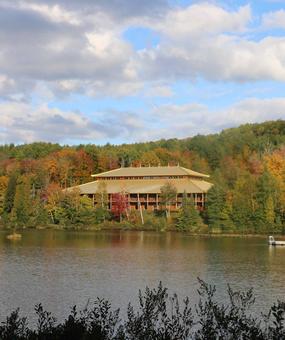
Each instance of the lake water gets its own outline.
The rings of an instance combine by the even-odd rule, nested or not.
[[[111,301],[114,307],[126,306],[129,301],[135,303],[139,289],[144,289],[146,285],[156,287],[160,280],[172,292],[177,292],[180,298],[188,295],[192,301],[197,302],[196,290],[199,286],[197,276],[217,286],[217,298],[221,300],[225,299],[225,291],[227,282],[237,289],[247,289],[253,286],[257,299],[257,308],[263,310],[278,299],[285,300],[285,248],[269,248],[265,238],[213,237],[195,237],[178,233],[132,232],[69,232],[45,230],[41,231],[25,231],[21,241],[8,241],[4,232],[0,233],[0,320],[18,306],[24,315],[33,315],[33,306],[40,302],[60,319],[67,315],[70,307],[76,304],[83,308],[89,299],[94,300],[96,296],[105,297]]]

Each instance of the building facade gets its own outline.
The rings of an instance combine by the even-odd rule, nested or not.
[[[97,205],[97,197],[103,189],[108,198],[108,207],[112,210],[112,205],[116,194],[121,193],[125,195],[129,207],[132,209],[155,210],[161,208],[161,189],[167,182],[176,188],[177,193],[170,204],[170,210],[177,210],[181,207],[184,192],[194,200],[195,204],[199,210],[203,210],[205,204],[207,191],[211,188],[212,184],[206,181],[209,176],[204,174],[193,171],[180,166],[160,166],[158,167],[124,167],[93,175],[94,181],[77,186],[81,195],[86,195],[93,199],[94,205]]]

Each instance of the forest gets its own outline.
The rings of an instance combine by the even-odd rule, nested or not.
[[[248,124],[235,128],[226,129],[219,133],[208,135],[199,135],[184,139],[164,139],[152,142],[116,145],[107,144],[102,146],[91,144],[71,146],[40,142],[18,145],[13,144],[0,146],[0,211],[2,228],[14,228],[55,226],[69,228],[87,228],[91,226],[110,225],[118,225],[114,212],[108,212],[104,206],[94,209],[91,199],[79,196],[77,192],[67,193],[63,189],[76,185],[91,181],[91,174],[109,170],[122,166],[179,165],[210,175],[210,180],[214,185],[208,194],[206,209],[201,215],[193,208],[191,203],[185,201],[181,211],[169,221],[165,221],[165,216],[146,216],[146,227],[158,229],[174,228],[185,231],[196,232],[251,233],[285,233],[285,119],[257,124]],[[139,223],[135,216],[127,220],[123,218],[121,224],[128,228],[136,227]]]

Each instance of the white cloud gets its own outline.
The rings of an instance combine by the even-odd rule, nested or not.
[[[262,26],[265,28],[281,28],[285,29],[285,10],[282,9],[274,12],[269,12],[263,15],[262,18]]]
[[[39,140],[48,141],[63,141],[69,138],[69,136],[74,139],[78,138],[83,139],[93,139],[100,138],[104,132],[98,127],[85,117],[78,113],[72,112],[63,112],[57,109],[51,109],[44,105],[34,108],[27,104],[23,103],[1,103],[0,107],[2,134],[3,142],[9,142],[13,141],[18,142],[31,142]]]
[[[10,89],[14,89],[16,84],[14,80],[9,78],[5,75],[0,75],[0,92],[2,95],[8,92],[9,92]]]
[[[285,81],[285,36],[266,36],[266,29],[285,28],[285,11],[268,12],[261,18],[264,38],[258,39],[251,27],[253,15],[249,5],[233,10],[208,2],[201,2],[183,7],[170,7],[165,0],[108,0],[63,0],[59,2],[55,0],[12,1],[0,0],[0,99],[0,111],[2,128],[2,139],[13,141],[51,140],[51,141],[116,139],[121,138],[131,141],[169,137],[184,137],[198,133],[206,133],[216,131],[224,127],[252,121],[284,118],[284,98],[263,100],[252,98],[241,101],[223,110],[212,111],[202,103],[180,105],[174,104],[177,98],[172,85],[179,80],[194,81],[198,79],[205,79],[211,82],[228,82]],[[138,113],[104,110],[95,113],[92,117],[73,111],[67,112],[44,105],[32,106],[29,102],[32,97],[34,103],[49,102],[64,98],[73,93],[88,96],[95,100],[104,96],[110,98],[138,95],[148,105],[151,97],[169,98],[174,103],[157,107],[151,112],[140,112],[142,119]],[[138,50],[125,37],[124,33],[133,28],[148,28],[159,38],[154,47],[147,46]]]
[[[0,67],[6,78],[15,79],[17,83],[22,83],[27,79],[35,83],[44,81],[53,87],[55,82],[67,84],[71,79],[80,84],[79,89],[87,91],[86,87],[93,82],[99,82],[109,88],[111,84],[122,84],[126,81],[128,89],[130,81],[137,82],[137,71],[134,67],[134,52],[130,44],[125,41],[120,37],[122,27],[114,24],[112,30],[106,28],[101,21],[102,15],[98,14],[99,22],[93,16],[94,22],[85,21],[80,12],[76,13],[78,20],[73,18],[70,13],[55,4],[51,6],[32,3],[22,3],[17,6],[2,5],[0,0],[0,42],[1,46],[0,57]],[[70,87],[71,92],[76,88]],[[69,88],[65,87],[66,93]],[[107,26],[111,25],[108,21]]]
[[[67,143],[76,143],[80,140],[97,143],[107,140],[113,142],[119,139],[130,142],[151,140],[163,138],[183,138],[199,134],[205,134],[217,132],[225,128],[247,123],[261,122],[267,120],[281,119],[285,117],[285,98],[263,99],[249,98],[219,110],[211,110],[205,105],[197,103],[189,103],[181,105],[170,104],[157,106],[150,111],[143,111],[139,113],[112,110],[98,111],[88,116],[76,111],[64,111],[54,108],[50,108],[46,105],[32,106],[26,103],[12,102],[0,103],[0,114],[1,118],[0,131],[0,143],[44,141]]]
[[[251,10],[249,5],[241,7],[235,12],[231,12],[227,11],[221,7],[210,3],[203,3],[201,4],[197,4],[191,5],[185,8],[181,8],[170,10],[164,19],[156,23],[153,27],[167,36],[174,40],[187,39],[197,36],[201,36],[207,34],[213,35],[224,32],[242,32],[247,29],[247,25],[251,19]]]
[[[83,0],[80,7],[76,1],[63,1],[58,4],[54,0],[26,2],[20,0],[12,2],[0,0],[0,66],[2,74],[8,79],[13,79],[18,86],[5,85],[11,93],[26,92],[26,85],[29,81],[29,89],[36,88],[36,83],[45,82],[55,94],[79,93],[94,96],[126,96],[135,94],[143,88],[149,88],[146,93],[152,92],[165,97],[172,95],[170,88],[173,82],[179,79],[189,80],[203,78],[212,81],[227,81],[246,82],[264,80],[285,81],[285,37],[268,37],[258,41],[251,40],[245,35],[252,18],[250,5],[243,6],[232,12],[220,6],[205,2],[182,7],[168,7],[164,0],[153,3],[149,1],[144,2],[121,0],[121,7],[114,1],[95,1]],[[123,33],[134,25],[156,31],[160,39],[159,44],[154,48],[149,47],[137,52],[124,38]],[[279,11],[264,16],[264,22],[270,25],[278,14],[281,23],[285,12]]]
[[[223,111],[222,119],[223,117],[227,123],[227,126],[234,126],[248,122],[248,123],[261,122],[267,120],[285,119],[285,98],[260,99],[256,98],[248,98],[250,99],[245,99],[231,107],[230,107]]]
[[[65,9],[61,6],[57,4],[51,5],[40,4],[34,3],[20,2],[19,7],[20,8],[26,10],[31,10],[36,12],[42,15],[50,20],[55,22],[58,23],[67,23],[73,25],[79,25],[81,22],[78,16],[73,12],[71,12]],[[14,4],[10,4],[10,6],[12,5]]]
[[[247,82],[263,80],[270,80],[285,81],[285,37],[268,37],[256,42],[238,37],[220,34],[218,35],[194,39],[180,43],[175,44],[167,41],[154,49],[141,51],[140,56],[141,66],[144,70],[145,79],[168,79],[170,80],[203,78],[212,81],[224,81]]]
[[[150,87],[145,91],[145,95],[148,97],[170,97],[174,96],[174,93],[171,87],[163,85],[154,85]]]
[[[46,105],[42,105],[34,107],[26,103],[10,102],[0,103],[0,114],[1,118],[0,131],[0,143],[17,142],[51,141],[54,142],[75,142],[81,140],[97,142],[103,139],[110,139],[118,137],[128,138],[139,129],[143,128],[139,118],[134,115],[124,112],[108,111],[110,112],[95,112],[91,118],[79,112],[73,111],[64,111],[54,108],[50,108]]]
[[[189,103],[181,105],[168,104],[156,107],[150,115],[152,118],[152,128],[142,132],[141,140],[150,140],[162,138],[183,138],[200,134],[206,134],[218,132],[225,128],[237,126],[247,123],[256,123],[268,120],[285,119],[285,98],[261,99],[253,98],[249,98],[219,110],[210,110],[207,106],[196,103]]]

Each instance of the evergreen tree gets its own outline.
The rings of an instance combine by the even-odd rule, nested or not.
[[[197,210],[193,199],[189,199],[186,192],[183,193],[182,206],[180,210],[179,209],[179,214],[178,216],[176,225],[177,229],[184,231],[196,231],[199,227],[203,226],[203,223],[199,213]]]
[[[94,208],[93,201],[93,200],[88,197],[84,196],[83,195],[80,199],[79,203],[80,203],[78,214],[75,221],[76,224],[85,225],[83,226],[87,227],[97,222],[96,219],[96,212]]]
[[[27,225],[30,219],[31,213],[31,194],[30,179],[27,177],[22,177],[17,185],[13,209],[12,212],[13,218],[17,225],[22,227]]]
[[[271,225],[273,225],[275,223],[275,219],[274,204],[272,196],[269,196],[266,201],[265,204],[264,208],[265,212],[265,218],[266,222],[267,222]]]
[[[232,206],[227,197],[223,208],[220,214],[220,226],[222,230],[222,231],[226,232],[231,231],[234,229],[234,224],[231,217],[232,213]]]
[[[225,208],[226,194],[222,187],[218,185],[214,185],[209,191],[208,193],[207,200],[207,217],[209,225],[212,228],[220,228],[221,226],[221,222],[223,219],[222,212]]]
[[[257,192],[256,196],[257,202],[258,208],[257,206],[256,214],[259,218],[261,224],[264,230],[270,230],[274,228],[275,218],[275,193],[277,189],[276,187],[276,183],[274,179],[268,171],[265,171],[259,178],[257,182]]]
[[[259,224],[259,218],[256,212],[257,205],[256,200],[256,182],[253,176],[246,173],[241,176],[236,182],[232,194],[233,194],[232,205],[233,206],[232,213],[232,219],[234,223],[237,230],[242,233],[250,229],[254,231]]]
[[[9,178],[6,176],[0,176],[0,215],[4,212],[3,207],[4,209],[4,201],[5,195],[7,188]]]
[[[9,214],[12,210],[14,205],[14,201],[16,192],[17,181],[17,177],[16,173],[12,173],[9,178],[9,179],[6,192],[4,198],[3,209],[4,213],[8,213]]]
[[[50,222],[50,217],[47,209],[46,206],[39,196],[37,196],[32,202],[31,222],[32,225],[36,227],[40,226],[44,226]]]

